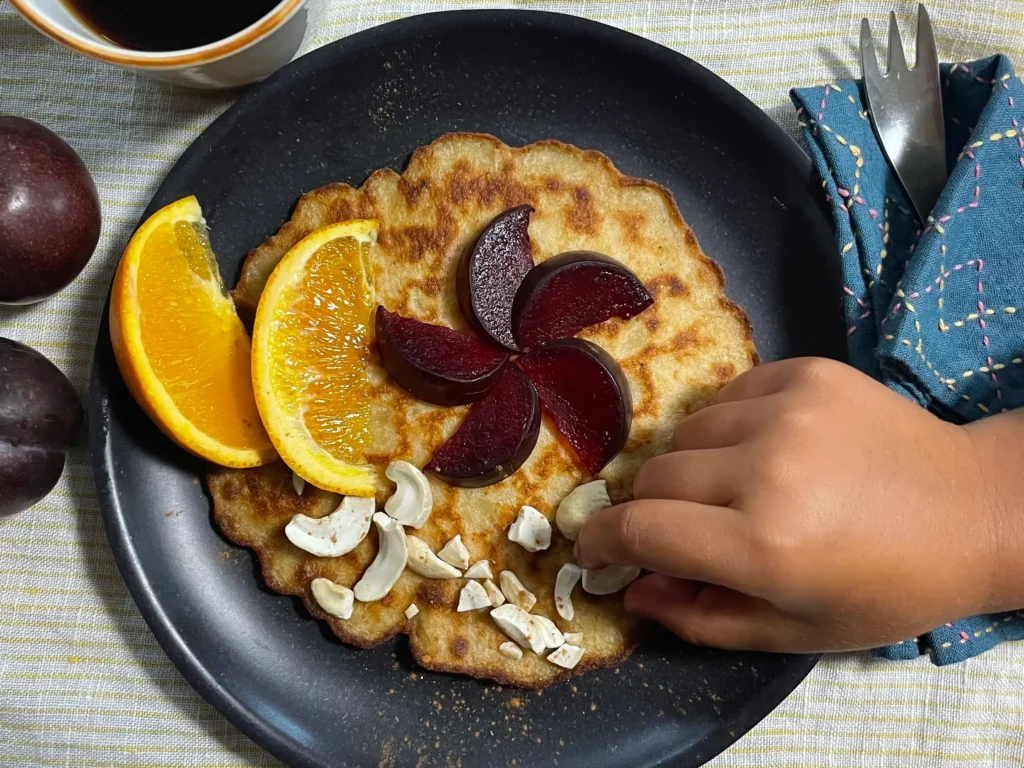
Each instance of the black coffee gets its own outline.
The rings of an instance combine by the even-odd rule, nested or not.
[[[279,0],[144,0],[64,0],[78,17],[97,33],[114,43],[127,48],[143,51],[170,51],[197,47],[229,37],[257,21],[278,4]]]

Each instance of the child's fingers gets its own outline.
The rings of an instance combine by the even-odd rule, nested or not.
[[[801,649],[801,632],[795,623],[768,602],[723,587],[650,573],[634,583],[625,592],[624,601],[626,611],[657,621],[689,643],[735,650],[792,651]]]
[[[762,397],[780,392],[788,386],[799,372],[806,361],[799,359],[790,359],[759,365],[745,372],[724,386],[719,393],[717,403],[732,402]]]
[[[576,561],[582,568],[595,569],[609,565],[634,565],[673,576],[721,584],[739,589],[754,588],[758,578],[753,568],[746,523],[741,513],[733,509],[674,500],[637,500],[598,511],[581,529],[576,546]]]
[[[722,448],[739,445],[773,422],[782,406],[781,398],[770,395],[750,400],[723,402],[704,408],[685,418],[676,428],[673,434],[672,446],[675,451]]]
[[[717,449],[681,451],[653,457],[642,466],[635,477],[633,489],[635,499],[674,499],[711,505],[728,506],[736,496],[735,484],[739,459],[738,450],[734,448],[715,448]]]

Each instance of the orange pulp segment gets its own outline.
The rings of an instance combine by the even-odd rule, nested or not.
[[[257,310],[253,341],[252,375],[258,407],[268,433],[282,458],[296,474],[319,488],[349,495],[372,496],[375,489],[375,474],[364,458],[369,439],[370,406],[367,376],[370,313],[374,302],[365,274],[365,260],[377,233],[377,223],[369,220],[356,220],[323,227],[296,244],[284,257],[268,281]]]
[[[273,461],[277,456],[260,420],[250,381],[250,341],[222,284],[199,205],[195,197],[187,197],[159,210],[140,227],[124,252],[114,281],[110,312],[111,337],[117,362],[132,395],[162,430],[183,447],[215,463],[233,467],[250,467]]]

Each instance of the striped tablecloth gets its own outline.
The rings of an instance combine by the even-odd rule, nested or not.
[[[0,522],[0,766],[270,766],[277,762],[236,730],[193,691],[163,654],[135,607],[117,571],[104,536],[83,439],[56,490],[34,509]],[[0,309],[0,333],[37,347],[63,369],[83,396],[104,297],[121,250],[156,187],[182,150],[231,103],[233,95],[187,91],[143,79],[75,55],[33,32],[4,0],[0,0],[0,112],[27,116],[49,126],[76,147],[96,179],[102,200],[103,232],[98,251],[83,275],[59,296],[38,306]],[[1024,765],[1024,644],[1014,644],[954,667],[938,670],[925,663],[875,662],[860,654],[827,658],[785,703],[713,764],[718,767]],[[857,71],[856,38],[860,16],[870,15],[883,30],[884,15],[894,4],[906,30],[916,9],[910,2],[786,0],[741,3],[716,0],[592,0],[516,3],[513,7],[560,11],[585,16],[635,32],[683,52],[726,78],[793,134],[796,128],[786,89],[852,76]],[[1000,51],[1024,62],[1024,4],[1004,0],[973,6],[948,0],[930,0],[942,60],[969,60]],[[304,51],[385,21],[423,12],[498,4],[399,0],[315,0]]]

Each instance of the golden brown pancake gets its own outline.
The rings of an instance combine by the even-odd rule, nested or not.
[[[242,315],[251,318],[270,272],[288,249],[316,228],[352,218],[376,218],[381,225],[367,270],[379,305],[420,320],[466,330],[455,293],[455,269],[461,253],[499,212],[524,203],[535,207],[529,231],[536,263],[567,250],[591,250],[613,256],[635,272],[656,299],[653,306],[632,320],[610,320],[580,334],[608,350],[627,374],[634,401],[633,426],[625,449],[601,472],[614,502],[630,499],[634,474],[645,459],[669,450],[673,428],[681,418],[711,403],[722,386],[758,361],[745,314],[725,297],[721,269],[703,254],[667,190],[652,182],[624,177],[604,155],[550,140],[514,149],[487,134],[449,134],[415,151],[404,174],[379,169],[359,188],[337,183],[305,194],[281,231],[249,254],[234,298]],[[505,482],[479,489],[454,488],[431,477],[435,507],[428,524],[415,532],[436,550],[460,533],[473,561],[489,559],[494,573],[511,569],[539,599],[533,611],[551,618],[564,631],[583,632],[585,655],[572,674],[527,651],[518,662],[497,652],[505,638],[485,610],[462,613],[454,611],[465,579],[427,580],[407,570],[383,601],[357,605],[350,621],[326,616],[313,599],[308,584],[318,576],[352,587],[378,548],[374,533],[344,558],[317,558],[296,548],[283,536],[284,525],[298,512],[317,518],[335,509],[338,499],[315,489],[297,497],[288,470],[280,464],[253,470],[213,470],[208,479],[217,524],[232,541],[255,550],[270,588],[300,597],[312,614],[327,621],[340,640],[370,648],[399,632],[408,634],[413,653],[422,666],[536,688],[586,670],[620,663],[637,644],[641,626],[623,611],[621,593],[599,598],[574,590],[575,620],[566,623],[554,611],[552,591],[557,570],[571,558],[571,544],[555,530],[551,549],[533,555],[507,540],[507,530],[523,504],[533,505],[553,520],[558,501],[587,478],[570,448],[546,417],[535,449],[525,464]],[[418,401],[390,381],[373,353],[370,368],[373,437],[367,459],[380,471],[377,500],[381,506],[394,489],[383,473],[390,462],[401,458],[422,467],[460,423],[468,407],[442,408]],[[403,612],[414,601],[420,614],[408,621]]]

